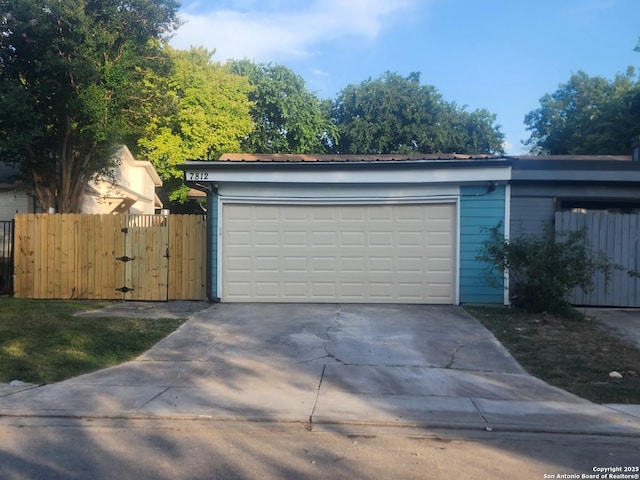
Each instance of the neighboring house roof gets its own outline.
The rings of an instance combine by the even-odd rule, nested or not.
[[[518,156],[508,157],[512,162],[512,181],[538,181],[551,182],[566,181],[573,182],[577,181],[598,182],[640,182],[640,162],[632,161],[632,156],[602,155],[556,155],[552,156]]]
[[[202,191],[192,188],[191,187],[187,195],[188,199],[189,198],[199,199],[206,198],[206,193]]]
[[[631,155],[522,155],[520,156],[507,156],[507,158],[512,158],[518,160],[547,161],[601,161],[611,161],[630,162],[632,159]]]
[[[100,186],[100,182],[87,186],[87,194],[99,197],[103,202],[112,206],[111,213],[124,213],[132,207],[136,203],[140,201],[145,202],[153,202],[156,208],[162,208],[163,205],[156,193],[151,198],[126,187],[108,182],[108,186],[102,191],[95,187]]]

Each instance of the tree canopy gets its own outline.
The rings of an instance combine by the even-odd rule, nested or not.
[[[233,61],[232,71],[247,77],[253,88],[248,97],[253,105],[251,110],[255,128],[242,142],[242,149],[248,153],[324,153],[335,134],[335,129],[322,105],[322,101],[314,94],[307,90],[304,79],[283,65],[257,64],[248,60]]]
[[[177,0],[127,0],[65,0],[51,1],[31,0],[0,0],[0,112],[0,159],[19,164],[25,179],[33,188],[42,208],[54,207],[61,212],[78,212],[87,181],[97,173],[103,171],[113,163],[113,147],[139,132],[144,110],[140,106],[153,101],[153,92],[145,81],[149,71],[159,71],[167,67],[160,45],[179,23],[177,15],[178,4]]]
[[[504,137],[495,123],[496,117],[485,110],[469,112],[453,103],[446,102],[433,86],[421,85],[419,73],[412,73],[406,78],[394,73],[387,72],[377,79],[369,79],[357,85],[350,85],[341,91],[333,104],[331,113],[338,130],[337,141],[333,151],[345,154],[434,153],[502,153]]]
[[[640,133],[640,83],[632,67],[624,74],[617,74],[612,81],[600,76],[590,76],[581,71],[571,75],[570,79],[551,94],[545,94],[540,100],[540,107],[525,116],[525,124],[532,133],[526,143],[533,153],[556,154],[628,154],[630,150],[630,138]]]
[[[166,92],[164,108],[150,112],[146,131],[139,141],[140,153],[151,161],[165,183],[166,190],[170,192],[169,200],[184,200],[188,189],[182,183],[182,171],[176,168],[187,159],[216,160],[223,152],[240,150],[242,140],[251,134],[253,123],[250,113],[251,103],[248,98],[251,88],[248,79],[233,73],[229,64],[223,64],[211,62],[214,52],[201,48],[192,48],[188,51],[174,50],[167,46],[166,50],[172,63],[173,71],[158,87],[160,92]]]
[[[238,60],[222,64],[211,61],[214,53],[200,47],[185,51],[169,48],[167,38],[179,24],[177,0],[0,0],[0,160],[17,164],[27,184],[31,186],[43,210],[53,206],[60,212],[78,212],[88,180],[114,166],[114,149],[125,142],[135,154],[148,158],[166,183],[172,200],[184,200],[186,192],[178,165],[189,159],[213,160],[226,151],[243,151],[249,153],[502,153],[503,137],[493,115],[485,110],[470,111],[444,100],[434,87],[421,85],[417,72],[405,77],[392,73],[345,88],[335,100],[322,100],[308,90],[303,79],[285,66]]]

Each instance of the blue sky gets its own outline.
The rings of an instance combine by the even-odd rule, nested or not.
[[[640,53],[633,52],[640,35],[640,0],[183,0],[181,14],[185,23],[171,41],[173,47],[185,49],[194,44],[216,50],[214,61],[248,58],[258,62],[282,63],[303,77],[309,89],[322,98],[333,98],[344,88],[389,71],[405,76],[412,72],[421,72],[421,83],[435,86],[444,98],[472,110],[482,107],[497,115],[497,120],[506,136],[506,153],[521,154],[526,152],[521,142],[529,137],[524,124],[524,115],[539,106],[539,100],[544,94],[553,92],[577,70],[611,79],[630,65],[640,68]]]

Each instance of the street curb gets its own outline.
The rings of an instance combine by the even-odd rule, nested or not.
[[[0,412],[0,421],[7,419],[24,419],[25,421],[39,419],[77,420],[138,421],[180,421],[221,423],[262,424],[300,425],[313,432],[316,427],[332,426],[337,427],[365,427],[411,429],[434,429],[446,431],[470,431],[490,433],[510,433],[572,435],[585,435],[607,437],[640,438],[640,425],[635,429],[597,427],[569,428],[556,427],[549,425],[527,425],[488,423],[462,423],[456,424],[449,422],[407,422],[361,421],[317,421],[301,419],[294,420],[254,417],[228,417],[224,418],[205,415],[173,415],[163,416],[139,414],[98,414],[42,413],[21,411],[9,412]]]

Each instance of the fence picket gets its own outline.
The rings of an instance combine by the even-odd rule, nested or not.
[[[603,252],[611,262],[622,267],[613,271],[608,284],[604,274],[600,273],[595,274],[593,279],[594,287],[592,291],[582,294],[578,291],[571,292],[570,301],[577,305],[628,307],[640,307],[640,282],[634,277],[628,275],[626,270],[637,271],[640,264],[640,247],[638,239],[640,224],[640,214],[599,213],[594,212],[586,213],[559,212],[556,215],[556,231],[573,231],[578,229],[584,224],[587,228],[587,238],[594,252]]]

